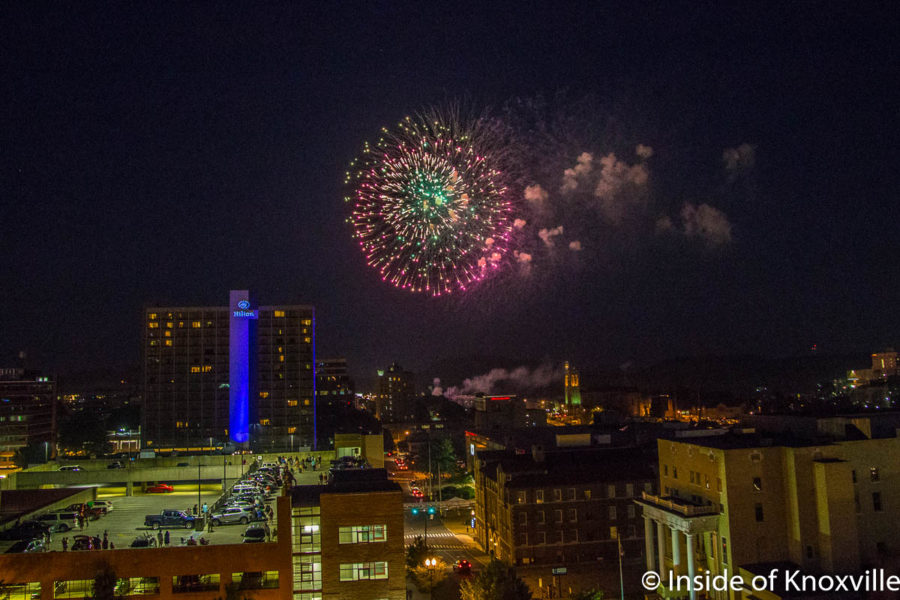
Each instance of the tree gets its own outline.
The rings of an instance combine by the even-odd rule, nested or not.
[[[111,447],[107,437],[107,430],[105,424],[105,416],[94,411],[85,409],[85,410],[76,411],[60,420],[59,433],[59,443],[60,447],[76,452],[84,451],[90,454],[102,455],[107,453]]]
[[[118,580],[116,573],[108,563],[103,563],[95,575],[93,582],[93,596],[94,600],[118,600],[119,596],[117,596],[116,591]]]
[[[420,592],[430,592],[444,581],[448,575],[449,569],[449,565],[439,558],[435,558],[435,565],[429,565],[421,564],[410,570],[410,576]]]
[[[569,596],[569,600],[603,600],[604,596],[604,592],[596,588],[591,589],[579,591],[574,593]]]
[[[526,583],[517,577],[514,569],[497,560],[493,560],[490,564],[473,578],[462,583],[460,590],[461,600],[532,600],[532,595]]]
[[[406,549],[406,558],[407,572],[409,573],[418,566],[422,564],[427,554],[427,549],[423,536],[416,536],[414,539],[412,544]]]
[[[443,438],[431,444],[431,464],[432,472],[435,476],[439,471],[443,474],[449,475],[453,473],[457,470],[456,460],[457,460],[453,445],[449,438]]]

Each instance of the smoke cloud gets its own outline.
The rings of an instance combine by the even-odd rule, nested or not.
[[[578,178],[588,175],[592,171],[593,167],[592,163],[593,159],[592,153],[584,152],[578,157],[575,167],[564,170],[563,181],[561,187],[561,191],[565,193],[573,191],[578,187]]]
[[[441,382],[440,378],[434,378],[432,387],[431,396],[444,396],[444,390],[442,386],[441,387]]]
[[[548,193],[540,185],[536,184],[537,185],[526,186],[524,193],[525,199],[535,205],[542,205],[548,198]]]
[[[526,264],[532,262],[532,255],[528,253],[516,251],[514,254],[516,258],[516,260],[520,263]]]
[[[561,225],[551,229],[546,228],[539,230],[538,235],[543,241],[547,247],[553,247],[555,243],[553,238],[562,234],[563,232],[563,226]]]
[[[653,148],[639,143],[636,147],[635,152],[638,157],[645,160],[653,156],[654,153]]]
[[[525,219],[518,218],[514,220],[513,225],[515,228],[520,230],[524,228],[527,223]]]
[[[731,230],[732,226],[725,213],[705,203],[698,206],[689,203],[685,203],[682,209],[681,214],[685,235],[689,237],[697,237],[705,241],[712,246],[724,245],[732,241]]]
[[[569,242],[569,249],[573,251],[581,251],[582,249],[582,245],[580,241],[576,240]]]
[[[723,152],[723,160],[726,170],[734,174],[738,174],[749,170],[753,168],[755,164],[755,158],[756,146],[746,143],[733,148],[726,148]]]
[[[445,388],[444,395],[451,398],[479,393],[491,394],[499,384],[504,383],[519,393],[546,387],[555,382],[560,382],[562,378],[562,370],[549,364],[544,364],[532,370],[524,366],[511,370],[496,368],[487,373],[463,380],[462,386]]]

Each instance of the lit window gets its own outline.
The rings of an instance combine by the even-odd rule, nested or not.
[[[285,362],[285,358],[283,354],[279,356],[279,362]]]
[[[201,370],[200,366],[192,366],[191,369],[191,373],[200,373],[201,371]]]
[[[370,563],[340,563],[339,576],[340,581],[350,581],[365,580],[384,579],[388,578],[388,562],[372,562]]]
[[[281,310],[275,310],[274,313],[274,317],[278,317],[280,318],[285,317],[285,311]]]
[[[298,406],[298,401],[296,400],[289,400],[286,404],[290,407],[294,407]]]
[[[172,345],[172,340],[168,339],[166,340],[165,341],[165,346],[167,346],[171,347]]]
[[[304,343],[309,344],[311,343],[311,338],[309,337],[304,337]]]
[[[158,341],[156,340],[151,340],[150,342],[150,346],[156,346],[158,345]]]
[[[304,404],[305,406],[309,406],[310,404],[310,399],[306,398],[308,399],[304,399]]]
[[[155,313],[150,313],[149,315],[149,319],[153,320],[157,319],[157,314]]]
[[[270,419],[260,419],[259,424],[263,426],[269,426],[270,424]]]
[[[172,323],[171,321],[166,323],[166,327],[169,329],[172,329],[173,327],[173,321]]]
[[[171,337],[171,331],[166,330],[164,333],[164,336],[167,337]]]
[[[178,327],[181,328],[185,327],[184,326],[184,322],[183,321],[179,321]]]
[[[212,371],[212,366],[210,365],[204,365],[202,369],[203,373],[207,373]]]
[[[288,428],[288,434],[292,434],[296,433],[297,426],[292,426]]]
[[[269,397],[269,392],[265,392],[265,391],[259,393],[259,397],[264,399]]]
[[[192,324],[192,328],[201,328],[201,322],[199,321],[193,321]]]
[[[339,527],[339,544],[350,544],[367,543],[382,542],[386,541],[386,525],[364,525],[358,526]]]
[[[158,322],[150,322],[149,324],[149,328],[156,329],[154,328],[158,328],[159,324]]]
[[[307,326],[311,325],[311,321],[310,319],[306,319],[302,321],[303,326],[304,325]]]

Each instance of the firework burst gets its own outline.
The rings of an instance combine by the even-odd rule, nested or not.
[[[353,206],[349,221],[369,265],[378,270],[384,280],[401,289],[437,296],[464,290],[498,270],[507,260],[513,223],[510,184],[503,166],[507,153],[493,121],[483,118],[462,122],[455,113],[448,116],[431,114],[405,118],[394,130],[385,129],[377,143],[365,145],[361,156],[351,164],[346,183],[352,188],[352,194],[344,199]]]

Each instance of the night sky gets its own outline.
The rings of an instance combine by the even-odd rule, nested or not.
[[[900,280],[898,230],[898,55],[896,11],[890,3],[746,3],[742,10],[721,10],[716,3],[488,3],[484,6],[442,3],[72,3],[18,2],[0,7],[0,305],[0,358],[7,363],[23,348],[34,365],[62,372],[138,364],[144,305],[224,305],[230,288],[251,287],[263,304],[304,303],[318,308],[318,355],[345,355],[358,376],[395,360],[420,373],[439,361],[478,355],[616,366],[630,359],[640,364],[678,356],[755,353],[772,356],[802,353],[815,343],[822,352],[864,352],[898,342]],[[456,100],[497,110],[519,100],[538,98],[605,136],[568,140],[568,155],[548,154],[546,165],[574,165],[580,152],[615,153],[633,164],[635,143],[651,146],[648,222],[671,216],[674,232],[583,221],[585,252],[536,264],[533,273],[490,283],[459,300],[429,299],[390,288],[365,263],[346,222],[344,172],[367,138],[421,108]],[[713,245],[686,234],[679,216],[685,203],[714,205],[730,222],[730,239]],[[727,169],[722,152],[744,144],[752,148],[752,161],[737,175]]]

